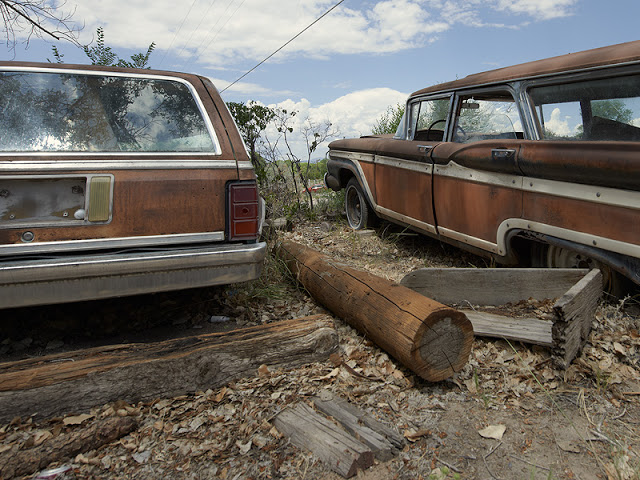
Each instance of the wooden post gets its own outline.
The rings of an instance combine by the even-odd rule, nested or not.
[[[264,364],[278,368],[290,368],[326,359],[338,348],[338,338],[332,318],[325,314],[294,320],[290,320],[225,332],[168,340],[163,342],[109,346],[59,354],[0,364],[0,422],[6,422],[17,416],[29,416],[36,414],[41,417],[85,411],[95,406],[118,400],[133,402],[180,395],[200,390],[219,387],[235,379],[256,374],[260,365]]]
[[[464,367],[467,361],[472,347],[473,335],[472,325],[463,313],[427,298],[407,288],[371,274],[357,270],[332,260],[309,248],[286,240],[278,247],[277,252],[300,282],[316,300],[367,336],[381,348],[424,379],[431,381],[439,381],[447,378]]]

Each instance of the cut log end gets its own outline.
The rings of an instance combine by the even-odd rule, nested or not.
[[[473,331],[471,325],[466,316],[461,312],[448,309],[443,309],[432,314],[424,320],[414,339],[415,349],[412,356],[414,360],[414,371],[422,377],[430,381],[440,381],[450,377],[456,372],[461,370],[468,360],[472,347]]]

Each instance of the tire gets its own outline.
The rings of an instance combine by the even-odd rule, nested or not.
[[[377,223],[377,218],[356,178],[354,177],[348,181],[345,193],[345,209],[349,226],[355,230],[361,230],[366,228],[375,226]]]
[[[603,278],[603,289],[607,294],[615,299],[620,299],[629,294],[633,289],[634,285],[632,281],[609,266],[577,252],[560,247],[535,242],[532,251],[532,266],[544,268],[582,268],[591,269],[596,268],[601,271]]]

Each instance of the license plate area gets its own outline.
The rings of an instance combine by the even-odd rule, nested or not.
[[[113,185],[113,175],[81,175],[77,176],[12,176],[0,177],[0,228],[14,228],[38,226],[56,226],[107,223],[111,220],[111,212]],[[100,206],[100,215],[91,215],[90,202]],[[101,186],[92,194],[91,190],[92,184]]]

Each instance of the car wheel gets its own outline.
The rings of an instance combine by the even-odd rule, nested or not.
[[[356,178],[351,178],[347,185],[345,193],[345,206],[347,218],[350,227],[356,230],[364,229],[375,225],[377,219],[365,195]]]
[[[596,268],[601,271],[603,278],[603,290],[616,298],[622,298],[629,293],[633,285],[633,282],[609,266],[583,254],[571,250],[556,246],[537,243],[533,248],[532,262],[534,267],[551,268],[571,268],[592,269]]]

